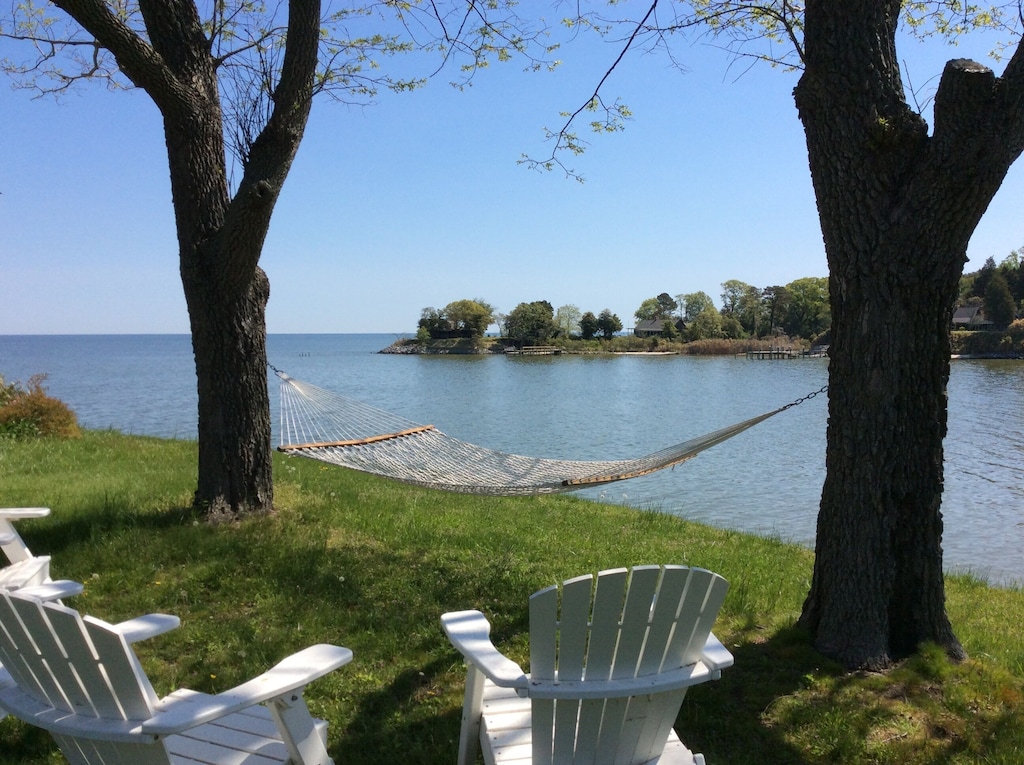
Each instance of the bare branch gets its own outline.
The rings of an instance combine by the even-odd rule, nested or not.
[[[611,74],[620,67],[627,53],[639,47],[664,53],[678,71],[685,71],[685,66],[675,56],[668,37],[699,29],[706,36],[715,39],[725,36],[729,41],[722,47],[736,60],[747,58],[752,65],[759,61],[788,68],[799,68],[803,60],[802,37],[802,8],[789,0],[757,4],[737,0],[685,5],[690,10],[685,15],[675,12],[671,19],[658,20],[659,0],[653,0],[640,20],[611,19],[595,14],[583,14],[565,22],[574,30],[589,29],[606,38],[614,30],[626,28],[627,32],[619,41],[618,54],[599,79],[592,93],[575,111],[565,114],[566,120],[557,131],[546,131],[546,138],[554,142],[551,155],[540,160],[524,155],[518,162],[532,169],[550,170],[559,167],[569,178],[583,179],[559,158],[565,150],[577,155],[584,152],[585,144],[571,128],[585,111],[602,112],[603,118],[591,121],[590,126],[594,132],[617,132],[623,129],[623,122],[631,117],[629,110],[619,99],[607,104],[602,94]],[[785,50],[778,56],[771,51],[775,44],[784,44]],[[752,52],[746,49],[754,46],[759,49]]]

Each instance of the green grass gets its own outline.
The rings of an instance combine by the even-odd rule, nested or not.
[[[496,642],[520,662],[526,662],[526,598],[537,589],[575,575],[610,567],[667,562],[702,566],[723,574],[733,584],[715,630],[737,657],[721,680],[691,690],[676,726],[685,741],[714,765],[757,763],[1024,763],[1024,593],[957,576],[948,580],[949,612],[971,659],[957,666],[931,648],[886,674],[847,674],[814,652],[794,625],[810,581],[811,552],[780,542],[694,524],[661,514],[560,497],[499,499],[453,495],[412,488],[294,457],[277,456],[275,516],[228,526],[206,527],[189,510],[195,479],[195,444],[89,431],[81,440],[0,441],[0,506],[51,506],[51,517],[18,525],[34,551],[54,555],[53,574],[85,582],[85,592],[69,604],[111,622],[156,610],[181,616],[181,628],[136,646],[159,694],[183,686],[214,693],[251,677],[286,655],[315,642],[331,642],[353,648],[354,662],[308,689],[311,709],[330,721],[330,753],[340,763],[450,763],[455,759],[463,670],[438,625],[443,611],[474,607],[491,616]],[[0,763],[61,763],[48,736],[8,717],[0,723]]]

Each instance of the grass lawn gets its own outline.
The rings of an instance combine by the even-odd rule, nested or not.
[[[195,483],[196,444],[94,431],[77,440],[0,440],[0,506],[50,506],[51,517],[18,524],[33,551],[53,555],[52,575],[85,582],[86,591],[68,604],[111,622],[154,611],[178,614],[181,628],[135,646],[159,695],[183,686],[214,693],[256,675],[286,655],[318,641],[346,645],[355,652],[354,662],[308,688],[310,708],[330,721],[329,748],[337,763],[454,763],[461,706],[463,666],[438,625],[443,611],[477,607],[490,616],[497,645],[525,665],[528,596],[537,589],[581,573],[644,563],[678,563],[708,568],[724,575],[732,586],[715,630],[737,659],[721,680],[691,690],[676,726],[684,741],[713,765],[768,763],[1024,763],[1024,593],[957,576],[948,579],[948,606],[956,632],[972,658],[956,666],[930,648],[890,672],[847,674],[814,652],[794,625],[810,581],[812,552],[780,542],[690,523],[666,515],[560,497],[497,499],[447,494],[404,486],[300,458],[276,455],[276,515],[229,526],[208,527],[188,510]],[[8,717],[0,722],[0,764],[63,762],[47,735]],[[698,459],[685,470],[701,470]]]

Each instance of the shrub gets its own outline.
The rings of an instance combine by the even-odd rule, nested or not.
[[[67,438],[76,438],[81,436],[75,413],[63,402],[47,395],[42,384],[46,377],[45,373],[32,376],[24,389],[18,383],[6,384],[0,376],[0,437],[19,438],[39,436],[55,436]]]
[[[963,338],[962,349],[962,353],[966,355],[983,356],[988,355],[999,354],[1001,350],[1000,343],[1003,337],[1002,333],[996,332],[975,331],[966,333]]]
[[[1011,323],[1007,329],[1007,334],[1011,337],[1014,342],[1024,340],[1024,319],[1016,319]]]

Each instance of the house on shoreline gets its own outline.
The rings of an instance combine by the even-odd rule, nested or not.
[[[994,323],[985,316],[982,305],[967,305],[956,309],[952,317],[952,326],[954,330],[988,330],[994,328]]]
[[[660,336],[664,334],[665,326],[665,322],[670,322],[678,332],[682,332],[685,327],[685,322],[679,318],[658,318],[658,319],[639,320],[633,330],[634,336],[643,337]]]

